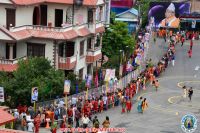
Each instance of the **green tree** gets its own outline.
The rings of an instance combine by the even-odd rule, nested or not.
[[[127,23],[122,22],[118,21],[114,21],[114,23],[110,25],[110,28],[106,30],[106,31],[103,36],[103,41],[102,52],[104,56],[105,54],[108,58],[112,58],[112,57],[120,54],[119,50],[123,50],[128,53],[132,52],[134,48],[135,42],[134,38],[130,35],[128,33]]]
[[[11,96],[11,100],[8,102],[6,104],[12,107],[16,107],[19,103],[29,105],[31,104],[31,88],[34,87],[38,87],[39,89],[39,101],[43,100],[47,100],[51,98],[55,98],[56,96],[60,96],[63,94],[63,90],[64,80],[65,79],[63,71],[57,70],[56,70],[51,66],[50,61],[44,58],[38,57],[34,57],[36,58],[30,58],[26,60],[19,61],[18,65],[19,65],[17,70],[11,74],[9,75],[5,73],[0,73],[0,84],[5,88],[5,92],[7,96]]]

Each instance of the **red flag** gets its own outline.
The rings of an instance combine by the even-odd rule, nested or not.
[[[99,83],[98,78],[98,69],[96,72],[95,79],[95,84],[97,88],[98,86],[98,81]]]

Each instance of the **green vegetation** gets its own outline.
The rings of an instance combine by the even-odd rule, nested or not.
[[[11,74],[6,74],[8,73],[2,72],[0,74],[0,83],[5,89],[5,94],[7,99],[6,100],[5,104],[11,107],[16,107],[19,103],[23,105],[23,104],[30,105],[31,99],[31,88],[34,87],[38,87],[39,89],[39,101],[41,100],[45,100],[49,99],[54,98],[57,96],[62,96],[63,92],[64,80],[65,79],[63,71],[57,70],[55,70],[47,59],[43,58],[35,57],[37,58],[31,58],[27,60],[23,60],[19,62],[19,66],[17,70]]]

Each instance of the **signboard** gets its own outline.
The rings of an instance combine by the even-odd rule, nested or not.
[[[69,80],[65,80],[64,83],[64,94],[69,94],[70,90],[71,81]]]
[[[191,28],[195,29],[196,27],[196,21],[194,20],[193,19]]]
[[[4,88],[2,87],[0,87],[0,102],[4,102]]]
[[[165,27],[174,28],[178,28],[179,23],[178,19],[180,15],[187,14],[191,13],[190,12],[190,3],[184,2],[178,2],[180,3],[174,2],[175,3],[167,2],[151,2],[148,14],[149,21],[150,23],[152,22],[152,18],[154,18],[154,22],[156,27]]]
[[[32,89],[31,98],[31,102],[37,102],[38,100],[38,87],[33,87]]]
[[[115,69],[106,69],[105,81],[109,81],[112,77],[114,80],[115,76]]]

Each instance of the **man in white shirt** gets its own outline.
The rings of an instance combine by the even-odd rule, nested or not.
[[[87,115],[86,115],[82,117],[83,127],[83,128],[87,128],[90,121],[90,120]]]
[[[32,121],[31,121],[27,124],[28,130],[28,132],[34,132],[34,125]]]

